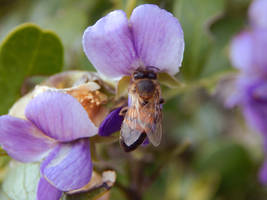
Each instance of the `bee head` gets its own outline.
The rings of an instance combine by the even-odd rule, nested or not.
[[[133,74],[133,80],[144,79],[150,79],[154,80],[157,79],[157,73],[155,71],[151,70],[145,70],[140,69],[136,70]]]

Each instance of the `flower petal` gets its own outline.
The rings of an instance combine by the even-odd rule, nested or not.
[[[234,66],[235,67],[239,69],[247,70],[251,67],[252,63],[252,45],[253,43],[250,33],[246,31],[243,32],[236,36],[232,42],[231,46],[231,50],[230,55],[232,62]]]
[[[32,162],[41,160],[55,145],[56,141],[50,138],[45,135],[37,128],[30,122],[26,120],[13,117],[8,115],[0,116],[0,143],[10,156],[19,161],[24,162]]]
[[[83,107],[77,100],[70,95],[58,92],[44,92],[33,99],[28,105],[25,112],[27,118],[31,121],[47,135],[60,141],[71,141],[80,138],[89,137],[95,135],[98,131],[94,124],[92,123]]]
[[[266,13],[267,7],[267,1],[265,0],[255,0],[251,5],[249,10],[250,22],[252,25],[253,26],[259,28],[267,28],[267,11]]]
[[[62,191],[68,191],[78,189],[84,186],[90,181],[92,173],[92,163],[91,159],[90,150],[89,140],[85,139],[82,139],[71,143],[59,145],[47,158],[41,165],[41,171],[43,175],[51,184],[57,188]]]
[[[180,24],[178,20],[170,13],[162,9],[155,5],[145,4],[147,5],[141,5],[134,9],[132,14],[130,18],[130,24],[132,29],[134,40],[135,47],[138,55],[140,59],[145,66],[152,66],[157,68],[161,71],[167,72],[172,75],[176,74],[178,72],[182,62],[184,49],[184,37],[182,29]]]
[[[111,134],[116,132],[120,130],[121,129],[121,125],[123,121],[124,117],[120,115],[119,114],[121,110],[124,107],[119,107],[110,112],[101,124],[99,128],[99,135],[102,136],[110,136]]]
[[[267,126],[266,122],[267,114],[267,85],[265,80],[264,79],[260,79],[254,78],[256,79],[249,79],[241,81],[239,81],[239,84],[243,84],[244,85],[239,85],[240,91],[245,91],[241,102],[244,114],[244,115],[251,126],[262,133],[265,138],[267,135]],[[247,77],[241,77],[244,79]]]
[[[231,46],[231,58],[232,62],[235,67],[244,71],[247,73],[253,72],[251,73],[256,74],[262,75],[263,74],[267,74],[267,59],[266,55],[267,47],[267,30],[261,29],[255,29],[252,31],[245,31],[241,33],[237,36],[234,39]]]
[[[57,189],[48,182],[43,178],[41,178],[38,185],[37,194],[37,200],[59,200],[61,197],[62,193],[61,191]]]
[[[131,71],[133,66],[137,60],[135,51],[132,40],[132,36],[130,30],[128,26],[128,21],[125,13],[121,10],[117,10],[112,12],[106,16],[97,21],[95,25],[88,27],[85,31],[83,37],[83,48],[85,53],[90,61],[95,67],[99,72],[110,78],[119,78],[125,75],[129,75]]]
[[[267,184],[267,161],[265,160],[260,170],[259,174],[259,178],[261,182],[261,183],[266,184]]]

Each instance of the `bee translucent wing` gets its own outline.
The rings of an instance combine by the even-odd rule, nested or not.
[[[127,146],[131,146],[133,144],[138,140],[142,133],[142,131],[139,131],[135,129],[133,129],[129,126],[128,125],[127,123],[123,123],[122,127],[121,128],[121,135],[122,139]]]
[[[160,142],[161,142],[162,134],[162,114],[160,108],[158,112],[155,112],[155,123],[150,127],[146,129],[146,133],[150,142],[155,146],[159,146]]]

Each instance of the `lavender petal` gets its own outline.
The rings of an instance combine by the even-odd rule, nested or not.
[[[178,72],[182,62],[184,49],[184,37],[182,29],[180,24],[178,20],[170,13],[163,9],[162,9],[155,5],[145,4],[138,7],[134,9],[132,14],[130,18],[130,24],[132,29],[134,40],[135,47],[138,55],[140,59],[145,66],[152,66],[157,68],[161,71],[167,72],[172,75],[176,74]]]
[[[121,129],[121,125],[123,121],[124,117],[120,115],[119,114],[122,108],[123,107],[119,107],[110,112],[108,115],[101,124],[99,128],[99,135],[102,136],[110,136],[111,134],[116,132],[120,130]]]
[[[252,64],[252,39],[250,33],[251,32],[245,31],[241,33],[234,38],[231,45],[231,49],[230,56],[234,67],[238,68],[239,69],[249,70]]]
[[[50,138],[45,135],[29,121],[6,115],[0,117],[0,143],[4,150],[5,149],[10,156],[19,161],[24,162],[32,162],[41,160],[56,144],[56,141]]]
[[[38,185],[37,194],[37,200],[59,200],[61,197],[62,193],[61,191],[57,189],[53,186],[47,181],[43,178],[41,178]]]
[[[92,164],[90,152],[89,140],[85,139],[81,139],[71,143],[59,145],[43,162],[41,166],[41,173],[51,184],[57,188],[62,191],[68,191],[78,189],[84,186],[90,181],[92,173]]]
[[[134,68],[135,63],[137,60],[136,53],[133,45],[132,38],[130,30],[128,26],[128,21],[125,13],[121,10],[117,10],[112,12],[106,16],[97,21],[96,24],[87,28],[84,33],[82,42],[84,51],[90,61],[95,67],[99,72],[110,78],[119,78],[125,75],[129,75]]]
[[[93,135],[97,134],[98,130],[89,118],[87,113],[80,103],[73,97],[67,94],[56,92],[44,92],[36,97],[27,105],[25,113],[27,118],[37,126],[41,130],[50,137],[54,138],[59,141],[64,141],[62,142],[70,141],[81,138],[93,136]]]
[[[267,7],[267,1],[265,0],[255,0],[251,5],[249,10],[250,24],[255,28],[267,28],[267,11],[266,13]]]
[[[267,36],[266,38],[267,30],[262,29],[255,29],[251,31],[245,31],[241,33],[237,36],[234,39],[231,46],[231,52],[230,54],[233,65],[237,68],[243,70],[243,72],[257,75],[256,74],[260,75],[267,74],[267,67],[266,69],[267,63],[266,51],[267,49]]]
[[[263,79],[248,80],[246,85],[244,80],[243,90],[246,91],[244,96],[242,98],[242,106],[244,114],[247,120],[251,125],[253,127],[264,134],[265,135],[262,136],[267,137],[267,126],[266,122],[267,114],[267,84],[265,80]],[[240,88],[243,86],[239,86]]]

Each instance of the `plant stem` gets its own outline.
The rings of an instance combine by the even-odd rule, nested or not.
[[[231,75],[235,74],[236,71],[232,70],[230,70],[220,73],[219,73],[210,77],[201,79],[196,81],[189,84],[184,84],[180,87],[173,89],[171,89],[166,92],[165,91],[164,98],[167,100],[169,100],[185,92],[188,92],[198,88],[204,87],[205,88],[210,88],[217,84],[217,82],[221,80],[224,76]]]

